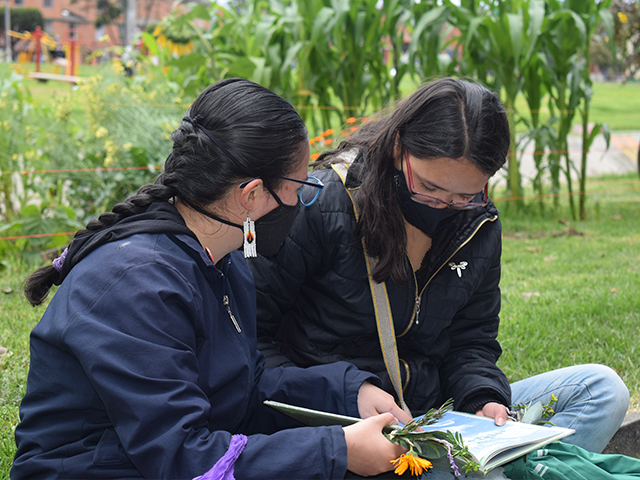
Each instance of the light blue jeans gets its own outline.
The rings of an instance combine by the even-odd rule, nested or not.
[[[549,403],[552,393],[559,399],[554,406],[556,414],[550,419],[555,425],[574,429],[576,433],[562,439],[563,442],[577,445],[593,452],[600,453],[607,445],[620,426],[625,416],[629,403],[629,391],[616,372],[607,366],[596,364],[586,364],[563,368],[540,374],[511,384],[513,404],[522,403],[528,404],[539,401],[543,404]],[[424,480],[442,480],[455,478],[450,471],[442,471],[434,469],[424,476]],[[504,479],[500,468],[493,471],[489,478]]]

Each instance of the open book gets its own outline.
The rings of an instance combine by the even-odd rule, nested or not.
[[[497,426],[492,418],[484,417],[456,411],[448,411],[438,422],[423,427],[423,431],[448,431],[460,433],[466,446],[476,462],[480,465],[479,475],[485,475],[493,469],[528,453],[541,448],[549,443],[574,433],[573,429],[544,425],[534,425],[508,421],[504,426]],[[264,403],[307,425],[314,426],[339,425],[346,426],[360,421],[362,419],[303,408],[272,401],[265,401]],[[434,458],[434,465],[446,468],[448,464],[445,457],[441,462]],[[394,427],[390,426],[384,428],[388,432]]]

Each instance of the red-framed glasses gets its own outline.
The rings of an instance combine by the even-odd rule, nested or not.
[[[472,209],[488,205],[488,184],[485,184],[484,189],[475,196],[482,194],[482,202],[457,202],[455,201],[447,202],[437,197],[422,193],[415,190],[412,175],[409,159],[408,151],[405,150],[405,157],[407,169],[409,189],[413,200],[419,203],[431,206],[446,205],[446,208],[461,210],[465,210]]]

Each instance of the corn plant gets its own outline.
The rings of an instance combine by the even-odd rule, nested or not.
[[[589,132],[589,108],[593,94],[592,83],[589,73],[589,50],[591,40],[599,24],[603,24],[609,38],[614,38],[614,20],[609,8],[612,0],[606,0],[598,2],[594,0],[568,0],[565,6],[580,15],[586,29],[585,43],[581,46],[581,52],[585,62],[585,67],[582,72],[582,101],[580,110],[582,122],[582,150],[579,174],[579,216],[583,221],[586,217],[585,205],[586,197],[587,156],[593,142],[598,133],[603,132],[608,148],[610,140],[610,132],[607,124],[596,123]],[[615,57],[615,42],[608,42],[613,56]]]
[[[453,33],[453,25],[447,21],[451,11],[449,7],[442,5],[438,5],[436,1],[424,1],[413,5],[412,12],[415,25],[411,33],[411,39],[408,47],[409,65],[410,72],[422,79],[427,79],[436,75],[452,75],[457,64],[457,55],[461,45],[455,39]]]
[[[487,68],[492,72],[494,88],[503,92],[511,133],[511,143],[508,161],[508,187],[515,200],[522,197],[522,188],[516,146],[516,98],[521,91],[529,63],[539,50],[540,33],[545,13],[543,0],[495,0],[483,2],[467,0],[456,10],[455,23],[460,30],[463,44],[463,53],[466,58],[466,73],[474,73],[483,80],[488,81]],[[453,2],[446,0],[446,4],[453,8]],[[521,204],[522,200],[516,200],[515,205]]]

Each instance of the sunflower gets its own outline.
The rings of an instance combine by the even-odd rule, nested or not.
[[[408,469],[410,469],[412,475],[421,475],[426,470],[432,468],[432,465],[430,461],[413,455],[411,451],[407,454],[403,454],[398,458],[390,462],[395,466],[394,474],[401,475]]]
[[[191,38],[192,33],[185,26],[177,27],[167,22],[164,23],[157,26],[152,34],[155,37],[159,47],[163,49],[167,48],[173,57],[178,57],[192,53],[194,49],[194,44]]]

